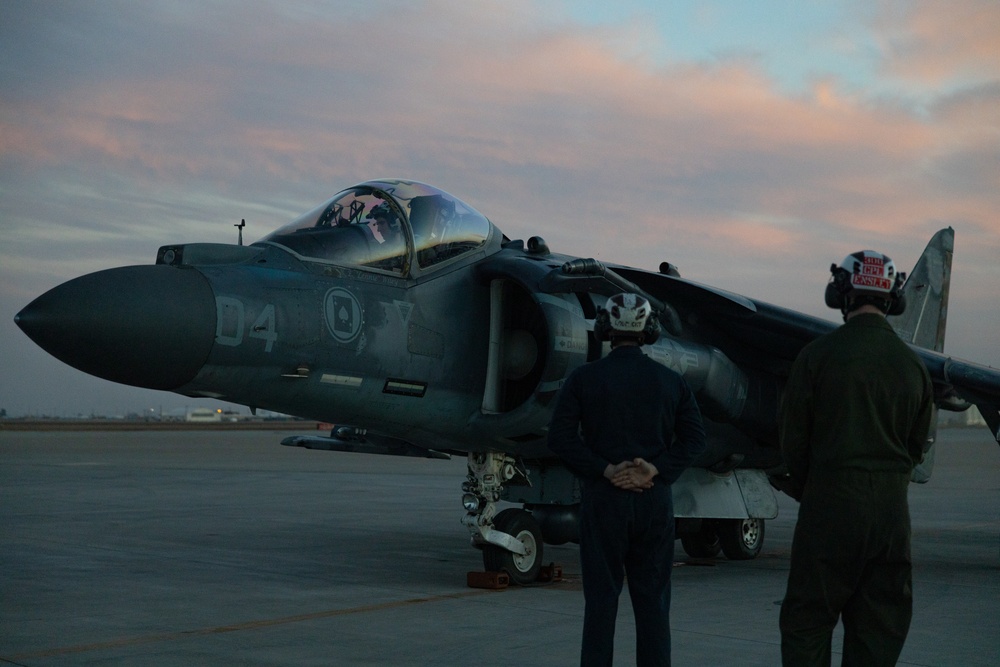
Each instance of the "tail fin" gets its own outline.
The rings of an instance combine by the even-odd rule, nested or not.
[[[903,314],[889,317],[889,322],[904,341],[923,348],[943,352],[950,286],[951,268],[954,249],[954,230],[950,227],[939,231],[932,237],[908,278],[902,290],[907,305]]]
[[[950,227],[939,231],[931,238],[908,278],[902,290],[906,300],[906,308],[902,314],[887,318],[899,336],[905,341],[919,347],[943,353],[946,325],[952,261],[954,249],[954,230]],[[928,481],[932,474],[934,458],[934,442],[936,438],[936,422],[935,418],[922,462],[915,467],[911,475],[912,481],[920,483]]]

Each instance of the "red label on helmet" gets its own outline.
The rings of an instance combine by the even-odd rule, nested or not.
[[[866,262],[862,269],[861,273],[867,275],[872,275],[879,276],[884,273],[884,267],[881,265],[877,265],[871,264]]]
[[[852,286],[859,288],[870,288],[889,292],[892,287],[892,281],[879,275],[852,274],[851,281]]]
[[[865,255],[864,259],[864,263],[866,270],[869,266],[876,267],[882,267],[884,264],[884,258],[879,256]]]

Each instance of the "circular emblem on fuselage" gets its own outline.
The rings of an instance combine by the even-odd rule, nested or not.
[[[324,301],[325,317],[328,329],[335,340],[341,343],[348,343],[354,340],[360,334],[363,321],[363,313],[360,303],[354,295],[345,289],[337,287],[329,290],[326,295]]]

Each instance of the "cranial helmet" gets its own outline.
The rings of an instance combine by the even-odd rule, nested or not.
[[[651,317],[652,309],[647,299],[633,293],[622,293],[609,298],[604,309],[599,310],[594,325],[594,332],[599,340],[609,340],[613,338],[628,337],[635,338],[641,343],[651,344],[659,338],[660,326],[656,317]]]
[[[840,265],[832,264],[830,268],[832,275],[825,292],[825,301],[827,306],[841,310],[845,315],[859,306],[867,304],[874,305],[889,315],[901,315],[905,308],[905,299],[901,291],[905,278],[905,273],[897,272],[893,261],[887,256],[872,250],[863,250],[847,256]]]
[[[365,217],[369,219],[373,219],[383,217],[391,221],[395,220],[395,216],[392,211],[391,207],[388,202],[382,200],[382,202],[373,207]]]

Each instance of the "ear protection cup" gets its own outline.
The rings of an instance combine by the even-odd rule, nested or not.
[[[824,298],[826,306],[833,309],[841,310],[845,305],[844,296],[837,288],[833,282],[830,282],[826,285]]]
[[[661,325],[653,312],[647,319],[643,331],[643,344],[652,344],[656,342],[660,336],[661,332]]]
[[[891,301],[887,315],[901,315],[905,311],[906,305],[906,299],[904,294],[898,294],[896,298]]]
[[[839,267],[835,264],[831,264],[831,280],[827,283],[824,296],[826,305],[831,308],[839,310],[843,310],[846,306],[846,294],[850,291],[849,276],[846,270]]]
[[[901,315],[905,310],[907,304],[905,294],[901,291],[906,279],[906,273],[897,273],[894,287],[891,293],[892,297],[887,315]]]

